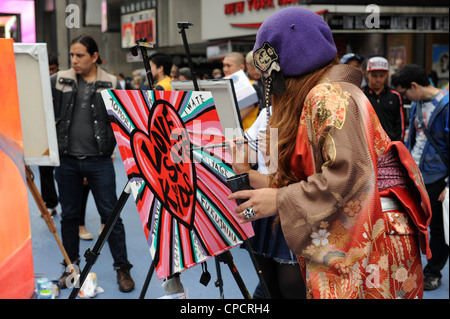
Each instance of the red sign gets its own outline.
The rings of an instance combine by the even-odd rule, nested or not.
[[[148,43],[154,43],[154,31],[153,20],[146,20],[148,21],[144,21],[136,23],[134,31],[135,31],[135,39],[138,40],[142,38],[146,38]]]
[[[121,40],[122,48],[130,48],[136,45],[136,41],[142,38],[146,38],[147,42],[151,43],[155,45],[156,43],[156,11],[157,10],[153,9],[127,14],[121,16],[122,42]]]
[[[245,1],[239,1],[231,3],[225,4],[224,7],[225,11],[225,15],[230,15],[240,13],[244,13],[246,5],[247,2],[247,7],[248,11],[256,10],[257,11],[263,9],[276,8],[275,0],[247,0]],[[298,3],[298,0],[277,0],[276,3],[280,6],[284,6],[292,4]]]

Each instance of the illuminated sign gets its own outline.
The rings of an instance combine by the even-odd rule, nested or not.
[[[35,22],[34,1],[3,0],[0,3],[0,15],[5,16],[16,16],[17,32],[20,31],[20,34],[14,34],[10,37],[16,39],[23,43],[36,43],[36,29]],[[16,30],[14,26],[9,30]]]
[[[155,45],[157,40],[156,33],[156,0],[148,0],[146,1],[137,1],[125,4],[121,6],[121,47],[125,49],[130,48],[136,45],[136,41],[142,38],[146,38],[148,42]]]

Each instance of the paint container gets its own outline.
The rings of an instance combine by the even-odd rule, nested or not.
[[[238,191],[245,190],[249,190],[252,188],[250,187],[249,174],[247,173],[242,173],[244,174],[239,174],[231,177],[227,179],[227,183],[229,187],[233,193]],[[247,200],[243,199],[236,199],[236,203],[239,205],[245,202]]]
[[[45,282],[41,284],[39,289],[38,292],[46,290],[52,290],[52,286],[53,286],[52,282],[48,281],[46,282]]]
[[[37,293],[38,292],[39,294],[39,291],[44,290],[42,287],[42,285],[44,285],[48,283],[49,281],[48,279],[43,277],[44,278],[38,278],[36,282]]]
[[[41,290],[38,295],[38,299],[53,299],[52,297],[53,293],[52,290]]]

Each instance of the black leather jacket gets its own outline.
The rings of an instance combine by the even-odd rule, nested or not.
[[[61,71],[51,76],[51,82],[57,137],[60,156],[68,155],[69,139],[69,132],[77,89],[77,78],[74,69],[69,70]],[[101,156],[111,156],[114,150],[116,143],[113,132],[102,97],[100,92],[105,89],[116,89],[118,81],[116,77],[107,73],[98,67],[97,70],[97,79],[94,85],[94,93],[91,97],[90,100],[95,138],[97,142],[98,148]]]

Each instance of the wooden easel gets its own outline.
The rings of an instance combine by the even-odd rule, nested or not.
[[[66,263],[69,267],[71,273],[75,274],[76,272],[64,247],[57,233],[56,227],[50,214],[43,200],[41,195],[36,186],[34,182],[34,175],[31,169],[28,165],[25,165],[26,173],[27,184],[29,189],[32,194],[37,205],[41,213],[41,215],[45,221],[50,231],[53,235],[63,255],[64,259]]]

